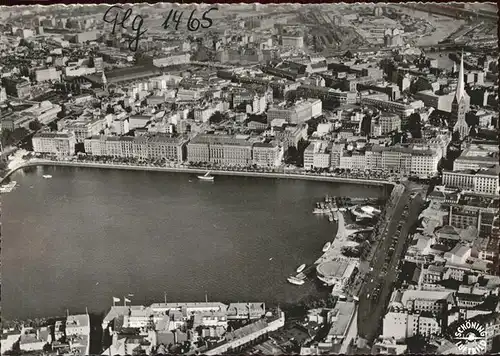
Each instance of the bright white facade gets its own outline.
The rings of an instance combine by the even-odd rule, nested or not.
[[[76,139],[74,133],[62,132],[53,133],[51,132],[45,132],[43,133],[39,133],[34,136],[32,140],[33,146],[34,151],[38,153],[59,154],[57,155],[69,156],[74,154],[75,150]]]

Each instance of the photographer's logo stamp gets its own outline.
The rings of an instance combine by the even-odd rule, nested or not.
[[[486,330],[484,326],[477,322],[468,320],[460,324],[455,333],[454,337],[457,346],[461,353],[470,355],[475,354],[485,354],[487,346],[486,339]]]

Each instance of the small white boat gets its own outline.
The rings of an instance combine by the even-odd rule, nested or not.
[[[324,252],[328,251],[329,250],[331,246],[331,242],[327,242],[324,246],[322,250]]]
[[[328,218],[330,222],[333,222],[334,220],[334,218],[332,214],[329,214]]]
[[[43,175],[42,177],[45,179],[51,179],[52,177],[52,175]]]
[[[297,285],[302,285],[306,282],[303,280],[301,280],[295,277],[291,276],[287,278],[287,281],[292,284]]]
[[[198,179],[206,181],[213,181],[215,177],[210,175],[210,171],[207,171],[205,175],[201,176],[198,176]]]
[[[306,265],[307,264],[303,264],[299,266],[296,270],[297,273],[300,273],[305,269]]]

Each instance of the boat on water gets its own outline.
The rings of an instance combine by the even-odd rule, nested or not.
[[[336,211],[333,215],[334,220],[337,221],[338,221],[338,215]]]
[[[300,273],[305,269],[306,265],[307,264],[303,264],[299,266],[296,270],[297,273]]]
[[[305,281],[292,276],[291,276],[287,278],[287,281],[292,284],[297,285],[302,285],[306,282]]]
[[[198,176],[198,179],[205,181],[213,181],[215,177],[210,175],[210,171],[208,171],[204,174],[206,175]]]
[[[364,211],[359,207],[357,206],[352,209],[351,208],[351,213],[355,216],[357,221],[367,218],[367,219],[375,217],[374,216],[374,215],[365,211]]]
[[[331,246],[331,242],[327,242],[324,246],[322,250],[324,252],[328,251],[329,250]]]
[[[334,218],[332,214],[329,214],[328,218],[330,222],[333,222],[334,220]]]
[[[298,274],[294,277],[300,280],[304,280],[306,279],[306,275],[302,272]]]
[[[51,179],[52,177],[52,175],[43,175],[42,177],[45,179]]]

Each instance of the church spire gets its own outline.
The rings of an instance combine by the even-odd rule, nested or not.
[[[108,84],[107,79],[105,75],[104,70],[103,70],[101,79],[102,81],[102,85],[104,90],[107,90],[108,86]]]
[[[458,81],[456,91],[456,97],[458,103],[461,99],[465,97],[465,90],[464,73],[463,50],[462,52],[459,73]]]

